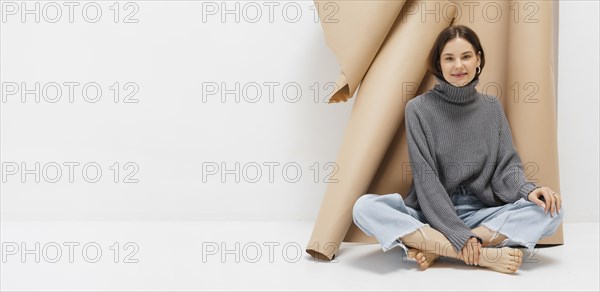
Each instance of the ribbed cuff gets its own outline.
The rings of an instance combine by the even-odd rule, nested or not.
[[[454,232],[447,236],[448,240],[450,241],[454,248],[457,253],[460,253],[463,247],[470,237],[475,237],[479,239],[481,239],[475,235],[475,234],[469,231],[463,231],[459,232]]]
[[[518,193],[520,197],[525,198],[523,199],[528,200],[528,196],[534,189],[539,188],[542,186],[537,186],[536,184],[529,182],[525,183],[520,189]]]

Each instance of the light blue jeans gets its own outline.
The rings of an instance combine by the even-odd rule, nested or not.
[[[559,215],[544,214],[544,210],[534,203],[524,199],[519,200],[513,203],[495,207],[488,207],[474,194],[470,193],[464,186],[460,185],[451,196],[451,200],[460,219],[471,229],[481,226],[485,226],[494,232],[494,238],[500,234],[504,235],[508,238],[498,245],[489,247],[501,247],[505,246],[518,247],[526,247],[532,257],[535,246],[539,239],[552,235],[558,228],[564,217],[564,211],[562,207],[559,211]],[[421,228],[429,224],[422,211],[406,206],[400,194],[393,193],[384,195],[370,194],[362,195],[355,203],[353,209],[353,221],[366,235],[376,237],[384,252],[400,245],[406,253],[407,249],[400,238],[417,230],[423,232]]]

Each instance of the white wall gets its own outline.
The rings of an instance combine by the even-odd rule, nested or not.
[[[267,2],[238,2],[239,10],[232,1],[225,7],[241,13],[238,21],[233,14],[224,15],[220,2],[133,2],[128,6],[98,1],[86,6],[87,19],[82,16],[84,2],[74,8],[73,20],[69,21],[69,8],[59,1],[56,7],[40,1],[40,21],[36,23],[34,14],[21,16],[21,2],[3,1],[0,25],[0,77],[2,84],[0,158],[2,162],[1,220],[315,220],[327,183],[335,183],[335,160],[353,102],[329,105],[323,102],[329,82],[338,77],[339,65],[324,41],[321,26],[316,20],[312,1],[280,2],[270,10]],[[598,22],[581,24],[597,17],[597,5],[589,2],[567,3],[560,2],[559,71],[559,138],[562,193],[567,201],[569,221],[598,221],[598,58]],[[25,95],[25,102],[21,102],[21,91],[35,88],[36,81],[40,83],[39,104],[34,93]],[[93,103],[96,86],[102,90],[99,100]],[[73,102],[69,100],[69,84],[74,84]],[[63,14],[56,23],[51,23],[59,9]],[[61,98],[55,102],[56,88],[62,90]],[[94,23],[96,7],[103,13]],[[596,39],[583,38],[577,28]],[[73,178],[69,177],[69,165],[73,165]],[[83,165],[88,165],[87,175],[82,174]],[[222,103],[221,92],[229,92]],[[86,97],[82,92],[84,85],[88,85]],[[587,133],[572,131],[584,127]],[[36,10],[34,3],[25,8]]]
[[[334,106],[322,102],[329,89],[323,87],[339,73],[337,61],[324,42],[322,31],[310,1],[272,3],[272,20],[266,2],[237,2],[240,19],[231,14],[222,22],[220,2],[160,1],[133,2],[130,6],[120,5],[118,22],[113,21],[117,8],[112,2],[95,2],[103,13],[97,23],[82,17],[83,3],[75,8],[73,23],[68,22],[68,7],[61,4],[62,18],[56,23],[49,23],[56,15],[57,7],[40,5],[40,20],[37,24],[33,15],[26,15],[24,23],[20,17],[22,9],[12,16],[13,7],[3,1],[3,10],[8,14],[1,25],[1,58],[5,101],[1,105],[1,157],[6,178],[2,186],[2,219],[76,220],[81,219],[117,220],[274,219],[314,219],[337,152],[352,104]],[[20,102],[21,81],[32,89],[37,81],[48,89],[48,100],[54,99],[57,83],[64,93],[57,103],[42,100],[36,104],[33,95],[28,95],[25,103]],[[102,96],[97,103],[86,101],[80,91],[88,83],[88,100],[95,97],[94,82],[102,89]],[[40,183],[36,183],[34,173],[21,178],[23,161],[27,169],[34,169],[39,162]],[[67,82],[78,82],[73,103],[69,102]],[[77,163],[73,182],[69,182],[69,162]],[[119,103],[114,103],[114,82],[120,83]],[[136,103],[124,103],[125,96],[135,92]],[[86,182],[96,177],[95,168],[101,169],[102,175],[97,183]],[[56,176],[57,164],[63,173],[56,183],[50,183]],[[93,5],[88,7],[88,18],[96,17]],[[229,2],[224,8],[236,11],[235,2]],[[91,165],[85,178],[81,172],[85,164]],[[219,94],[226,90],[230,92],[223,103]],[[129,14],[137,23],[123,23]],[[234,170],[222,180],[223,169]],[[202,177],[215,167],[215,174]],[[118,175],[113,163],[120,163]],[[36,10],[33,2],[25,7]]]
[[[599,216],[599,122],[599,57],[599,3],[595,1],[559,1],[558,60],[558,123],[559,161],[561,185],[561,191],[565,201],[566,220],[570,222],[598,222]]]

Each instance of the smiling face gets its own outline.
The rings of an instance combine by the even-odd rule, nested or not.
[[[475,54],[473,46],[466,40],[462,38],[454,38],[446,43],[442,51],[440,59],[440,64],[444,78],[449,83],[457,87],[460,87],[466,85],[474,79],[476,75],[476,69],[480,64],[480,59],[479,54]]]

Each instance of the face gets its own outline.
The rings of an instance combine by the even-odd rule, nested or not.
[[[476,69],[480,64],[480,58],[479,54],[476,54],[472,45],[466,40],[462,38],[454,38],[446,43],[442,51],[441,56],[440,63],[443,75],[443,76],[447,82],[457,87],[464,86],[474,79],[476,73]]]

